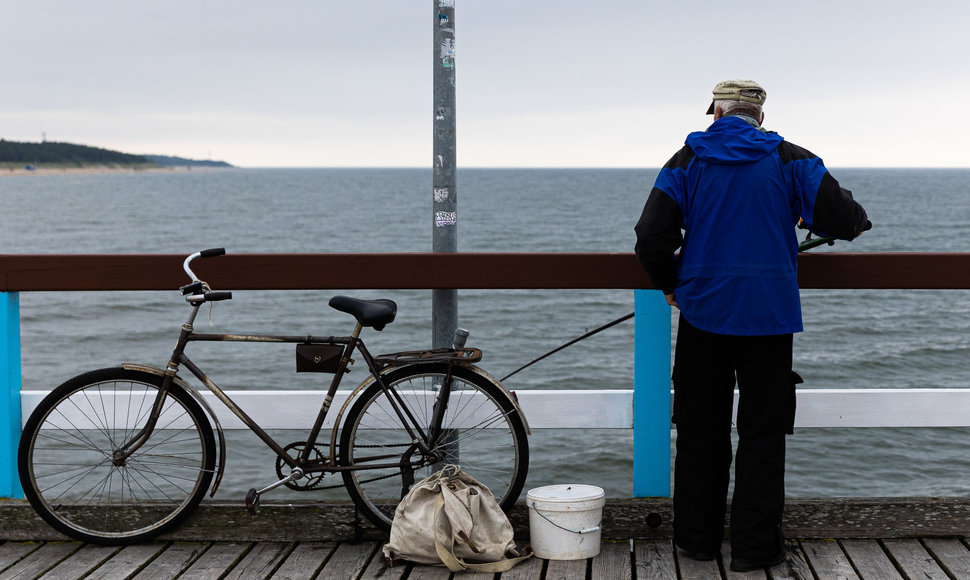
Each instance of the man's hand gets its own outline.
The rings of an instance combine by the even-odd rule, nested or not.
[[[678,309],[679,311],[679,306],[677,303],[674,293],[669,293],[671,294],[665,294],[665,298],[667,303],[674,308]]]

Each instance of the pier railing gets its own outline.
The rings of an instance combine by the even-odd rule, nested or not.
[[[235,254],[199,263],[196,271],[205,279],[219,280],[219,287],[241,290],[350,289],[634,289],[635,325],[634,388],[603,391],[519,391],[520,400],[533,428],[632,428],[634,433],[634,497],[669,496],[670,451],[670,309],[640,268],[632,253],[481,253],[397,254]],[[22,421],[44,393],[21,390],[19,292],[58,291],[170,290],[183,284],[182,255],[41,255],[0,255],[0,465],[0,497],[23,497],[16,472],[16,452]],[[911,427],[970,426],[970,414],[960,410],[970,408],[970,389],[808,389],[798,391],[798,427]],[[970,289],[970,253],[817,253],[799,255],[799,282],[802,288],[841,289]],[[305,391],[273,392],[273,399],[285,398],[286,409],[316,408],[299,402],[304,397],[319,399],[318,393]],[[278,426],[271,406],[255,405],[246,407],[267,409],[256,420],[269,429]],[[221,417],[226,428],[234,428],[232,417]],[[239,397],[260,397],[258,392],[240,392]],[[292,413],[285,420],[292,425]]]

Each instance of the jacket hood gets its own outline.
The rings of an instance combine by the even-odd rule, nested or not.
[[[688,135],[686,143],[700,159],[716,164],[744,164],[759,160],[774,151],[784,139],[776,133],[760,131],[744,120],[734,116],[727,116],[716,120],[705,132],[693,132]]]

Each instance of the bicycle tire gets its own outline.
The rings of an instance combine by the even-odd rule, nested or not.
[[[380,529],[389,531],[396,506],[409,487],[447,464],[455,464],[490,489],[504,511],[511,509],[520,494],[528,473],[529,450],[525,424],[507,393],[499,384],[464,367],[454,367],[451,397],[442,427],[450,430],[445,440],[429,446],[433,452],[442,454],[435,463],[435,455],[427,456],[416,450],[379,384],[371,384],[357,399],[348,413],[340,438],[340,465],[347,467],[366,467],[369,461],[407,463],[414,471],[411,478],[400,465],[383,469],[362,469],[343,471],[342,475],[349,494],[361,512]],[[422,432],[426,438],[433,406],[435,381],[439,384],[448,369],[447,364],[428,363],[411,365],[390,371],[383,378],[389,390],[395,391],[421,426]],[[454,451],[457,442],[457,457]]]
[[[120,466],[112,463],[114,449],[144,426],[163,378],[150,373],[117,367],[92,371],[70,379],[46,396],[27,420],[19,445],[18,468],[25,496],[39,515],[52,527],[70,537],[90,543],[116,545],[143,542],[181,523],[198,505],[212,481],[215,463],[215,439],[207,415],[190,393],[175,384],[171,386],[156,427],[149,439]]]

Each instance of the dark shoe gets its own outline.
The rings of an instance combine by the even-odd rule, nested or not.
[[[774,566],[786,562],[787,554],[784,550],[778,554],[769,558],[761,560],[751,560],[740,558],[732,558],[730,569],[735,572],[746,572],[758,570]]]

